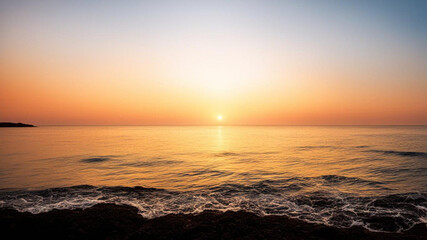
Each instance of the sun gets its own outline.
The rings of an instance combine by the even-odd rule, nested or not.
[[[219,121],[222,121],[223,118],[222,115],[218,115],[217,118]]]

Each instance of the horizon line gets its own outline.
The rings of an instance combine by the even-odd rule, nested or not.
[[[40,125],[34,125],[37,126],[135,126],[156,127],[156,126],[160,127],[163,126],[168,127],[166,126],[175,127],[189,127],[193,126],[193,127],[216,126],[224,126],[224,127],[228,126],[232,127],[233,126],[263,127],[269,127],[267,126],[276,127],[280,127],[280,126],[284,127],[289,126],[289,127],[296,126],[316,126],[314,127],[321,126],[329,127],[338,126],[336,127],[343,126],[391,126],[415,126],[413,127],[420,126],[427,126],[427,124],[122,124],[124,125],[118,124],[44,124]]]

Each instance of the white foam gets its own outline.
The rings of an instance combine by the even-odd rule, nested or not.
[[[383,229],[371,225],[365,221],[369,216],[390,217],[404,219],[405,226],[398,225],[397,231],[405,230],[420,222],[426,223],[427,208],[421,205],[416,205],[416,213],[408,209],[400,208],[399,201],[396,205],[391,201],[390,207],[378,206],[374,204],[377,199],[355,197],[336,192],[320,194],[316,193],[300,195],[291,195],[281,192],[266,193],[241,191],[225,192],[184,192],[152,191],[105,188],[70,188],[61,191],[13,193],[2,194],[0,202],[2,207],[10,207],[22,212],[30,212],[34,214],[45,212],[55,209],[66,209],[87,208],[99,203],[111,203],[134,206],[144,218],[154,218],[173,213],[197,214],[206,210],[229,211],[237,211],[242,210],[252,212],[262,216],[267,215],[284,215],[309,222],[320,223],[331,226],[342,227],[362,226],[371,231],[383,231]],[[341,220],[334,219],[335,216],[341,216]]]

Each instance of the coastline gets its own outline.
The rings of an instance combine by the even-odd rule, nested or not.
[[[408,231],[397,233],[371,232],[359,226],[348,228],[339,228],[318,224],[309,223],[284,216],[267,216],[261,217],[251,213],[242,211],[232,212],[205,211],[197,215],[185,214],[172,214],[152,219],[146,219],[139,215],[137,208],[126,205],[104,204],[98,204],[90,208],[69,210],[53,210],[49,212],[34,214],[4,208],[0,208],[0,230],[6,236],[14,236],[14,239],[35,238],[54,239],[295,239],[378,239],[427,239],[427,224],[417,224]]]
[[[16,127],[20,128],[21,127],[37,127],[34,125],[21,123],[5,122],[0,122],[0,127],[5,128]]]

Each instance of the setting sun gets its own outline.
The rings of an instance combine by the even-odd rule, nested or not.
[[[222,121],[223,118],[222,115],[218,115],[217,118],[219,121]]]

